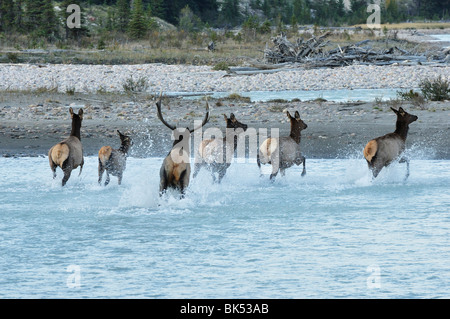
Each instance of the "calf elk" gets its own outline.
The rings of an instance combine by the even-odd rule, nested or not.
[[[51,170],[53,171],[53,178],[56,178],[56,168],[59,167],[63,170],[64,174],[62,181],[62,185],[64,187],[70,177],[72,170],[80,166],[79,176],[81,174],[84,163],[82,143],[81,145],[80,129],[83,117],[83,109],[79,109],[78,114],[74,113],[72,108],[68,109],[72,119],[72,127],[70,135],[68,138],[53,146],[49,151],[48,156]]]
[[[98,157],[98,183],[101,184],[103,174],[106,169],[106,175],[105,186],[109,184],[110,180],[109,174],[113,175],[118,177],[118,184],[121,185],[124,170],[126,169],[126,160],[130,149],[132,145],[132,141],[130,137],[121,133],[118,129],[117,131],[121,141],[121,145],[119,149],[114,149],[109,146],[104,146],[99,150]]]
[[[365,158],[373,174],[373,178],[376,178],[383,167],[387,166],[395,160],[398,159],[405,149],[406,141],[409,128],[409,124],[417,120],[419,118],[406,112],[400,106],[399,110],[392,109],[397,116],[396,126],[396,130],[392,133],[370,140],[366,145],[363,152]],[[409,175],[409,159],[401,156],[400,163],[406,162],[407,166],[407,171],[405,181]]]
[[[171,150],[164,160],[160,170],[160,196],[169,188],[179,190],[181,193],[181,197],[184,197],[186,189],[189,184],[191,170],[190,161],[190,153],[189,149],[190,135],[196,130],[204,126],[209,120],[209,106],[206,101],[206,114],[200,126],[193,129],[185,128],[187,129],[180,129],[166,122],[163,117],[161,111],[161,96],[156,104],[157,108],[157,115],[160,121],[172,131],[175,139]]]

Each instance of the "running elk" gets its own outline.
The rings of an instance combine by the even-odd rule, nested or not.
[[[291,128],[289,136],[277,138],[268,138],[260,146],[257,158],[258,167],[261,169],[261,164],[272,164],[272,172],[269,179],[273,181],[279,170],[280,170],[283,177],[286,169],[296,164],[297,166],[303,163],[302,177],[306,174],[305,163],[305,158],[301,153],[300,147],[301,137],[301,131],[307,128],[307,126],[300,118],[298,111],[296,111],[294,117],[287,111],[286,113],[290,121]]]
[[[104,185],[108,185],[110,181],[110,174],[118,177],[118,184],[121,185],[124,170],[126,169],[126,160],[130,149],[132,145],[132,140],[129,136],[122,134],[118,129],[117,131],[121,141],[121,145],[119,149],[114,149],[109,146],[104,146],[99,150],[98,157],[98,183],[101,184],[104,171],[106,170],[106,179]]]
[[[74,113],[72,107],[69,110],[72,120],[72,127],[70,135],[68,138],[53,146],[49,151],[48,156],[51,169],[53,173],[53,178],[56,178],[56,168],[59,167],[63,170],[64,176],[62,180],[62,185],[64,187],[70,177],[72,170],[80,166],[79,176],[81,174],[84,163],[83,152],[80,135],[80,130],[83,117],[83,109],[79,109],[78,114]]]
[[[201,142],[197,151],[193,177],[195,178],[201,169],[203,167],[207,167],[211,172],[214,181],[216,181],[215,173],[218,173],[218,182],[220,183],[222,179],[225,175],[228,168],[231,164],[229,160],[237,149],[238,135],[247,130],[247,125],[238,121],[232,112],[229,118],[224,114],[224,118],[226,122],[226,135],[224,138],[206,139]],[[228,134],[231,134],[228,139]]]
[[[191,170],[190,161],[190,153],[189,149],[190,135],[196,130],[204,126],[209,120],[209,106],[206,101],[206,114],[200,126],[193,129],[188,128],[184,129],[177,128],[164,120],[161,111],[161,96],[156,104],[157,108],[157,115],[160,121],[172,131],[175,139],[171,150],[164,160],[160,170],[160,197],[168,188],[180,190],[182,199],[184,197],[186,189],[189,184]]]
[[[405,181],[409,175],[409,159],[405,157],[399,157],[405,149],[406,140],[409,128],[409,124],[417,120],[419,118],[406,112],[400,106],[399,110],[392,109],[397,116],[396,126],[396,130],[392,133],[370,140],[365,147],[363,153],[369,167],[373,174],[373,178],[376,178],[383,167],[387,166],[397,159],[400,158],[399,162],[402,163],[406,162],[407,166],[407,171]]]

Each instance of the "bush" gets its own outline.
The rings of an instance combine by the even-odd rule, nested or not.
[[[426,79],[420,82],[419,86],[425,99],[433,101],[441,101],[450,99],[450,82],[446,80],[440,76],[434,80]]]
[[[138,80],[134,80],[131,76],[130,78],[126,79],[122,86],[125,91],[125,92],[130,93],[142,92],[146,90],[148,87],[148,82],[146,78],[141,76]]]
[[[226,62],[220,62],[214,66],[213,69],[213,70],[222,71],[229,71],[229,64]]]
[[[411,89],[412,90],[406,91],[397,91],[397,95],[400,99],[408,101],[411,101],[414,106],[418,107],[423,109],[425,102],[425,100],[423,96],[417,92]]]

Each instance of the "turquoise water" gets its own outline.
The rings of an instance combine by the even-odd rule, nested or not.
[[[288,169],[285,177],[278,176],[274,183],[270,183],[267,175],[261,178],[255,162],[233,163],[221,185],[213,184],[207,171],[203,171],[192,181],[185,199],[179,200],[174,193],[159,199],[158,193],[160,158],[129,158],[122,185],[118,186],[114,176],[107,188],[97,185],[97,158],[88,156],[81,176],[75,171],[65,188],[60,187],[62,173],[58,168],[58,177],[53,181],[47,158],[42,157],[0,158],[0,298],[450,298],[450,194],[448,190],[450,179],[450,160],[411,160],[411,175],[407,182],[403,182],[405,166],[397,163],[382,172],[377,180],[372,181],[364,161],[359,158],[332,160],[306,160],[307,175],[302,179],[300,166]]]
[[[438,40],[435,41],[447,42],[450,42],[450,34],[438,34],[434,35],[430,35]]]
[[[401,91],[404,89],[394,89],[390,88],[388,89],[342,89],[320,90],[291,90],[267,91],[237,92],[239,95],[250,98],[252,102],[264,102],[277,99],[282,99],[290,101],[294,99],[299,99],[302,101],[314,100],[320,98],[335,102],[343,102],[360,101],[369,102],[377,100],[375,99],[386,100],[398,98],[397,91]],[[171,92],[166,95],[177,96],[184,96],[187,98],[197,98],[202,95],[210,95],[215,98],[221,98],[229,96],[230,92],[207,92],[193,93]]]

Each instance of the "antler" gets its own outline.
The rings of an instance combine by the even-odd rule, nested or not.
[[[161,91],[160,97],[156,104],[157,108],[157,115],[160,121],[170,129],[173,130],[177,129],[176,128],[175,126],[171,125],[165,121],[162,115],[161,110],[161,105],[162,93]]]
[[[198,129],[199,129],[205,125],[206,125],[209,120],[209,105],[206,97],[206,113],[201,125],[191,130],[192,129],[189,129],[190,133],[192,133]]]

